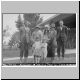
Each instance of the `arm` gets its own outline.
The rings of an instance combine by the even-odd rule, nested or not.
[[[35,40],[34,39],[35,35],[34,31],[31,36],[31,41],[34,42]]]
[[[33,43],[32,50],[32,55],[34,55],[35,45]]]
[[[66,35],[67,35],[69,30],[71,29],[66,26],[64,26]]]
[[[60,38],[59,37],[59,27],[57,27],[56,30],[56,39]]]

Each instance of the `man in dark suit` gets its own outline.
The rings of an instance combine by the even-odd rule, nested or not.
[[[66,27],[68,26],[65,26],[62,20],[59,21],[60,26],[58,27],[57,28],[57,52],[59,59],[60,57],[60,53],[62,49],[62,56],[64,59],[65,47],[65,43],[67,39],[67,30],[70,29]]]

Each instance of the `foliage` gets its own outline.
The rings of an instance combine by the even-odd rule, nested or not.
[[[16,22],[16,26],[18,29],[23,26],[23,22],[20,15],[19,14],[18,19]]]
[[[42,22],[42,17],[41,19],[40,14],[34,13],[27,13],[23,15],[24,19],[25,20],[30,22],[31,23],[30,28],[33,28],[37,25]]]

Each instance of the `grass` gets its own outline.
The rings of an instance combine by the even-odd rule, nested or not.
[[[63,60],[64,59],[57,60],[55,56],[55,61],[54,59],[52,63],[76,63],[76,55],[74,51],[73,52],[72,54],[70,50],[70,54],[68,49],[68,54],[65,54],[65,59]],[[7,58],[15,57],[19,57],[20,53],[19,49],[15,50],[11,49],[13,50],[3,50],[2,53],[2,57],[4,58],[8,57]],[[19,63],[19,59],[17,60],[6,61],[3,63]],[[47,58],[45,62],[48,63],[52,62],[51,61],[50,58]],[[28,59],[28,62],[26,63],[33,63],[33,59]],[[30,51],[29,57],[30,56],[32,55]]]

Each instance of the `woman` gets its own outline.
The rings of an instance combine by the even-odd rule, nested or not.
[[[50,26],[51,26],[50,32],[49,35],[50,41],[49,39],[48,46],[48,57],[51,57],[52,62],[53,61],[55,56],[55,50],[57,47],[57,43],[56,39],[57,33],[55,29],[55,24],[52,22]]]
[[[34,63],[39,63],[42,55],[42,51],[41,46],[42,45],[43,33],[40,29],[38,25],[35,29],[35,30],[32,34],[32,39],[33,43],[32,50],[34,58]]]

